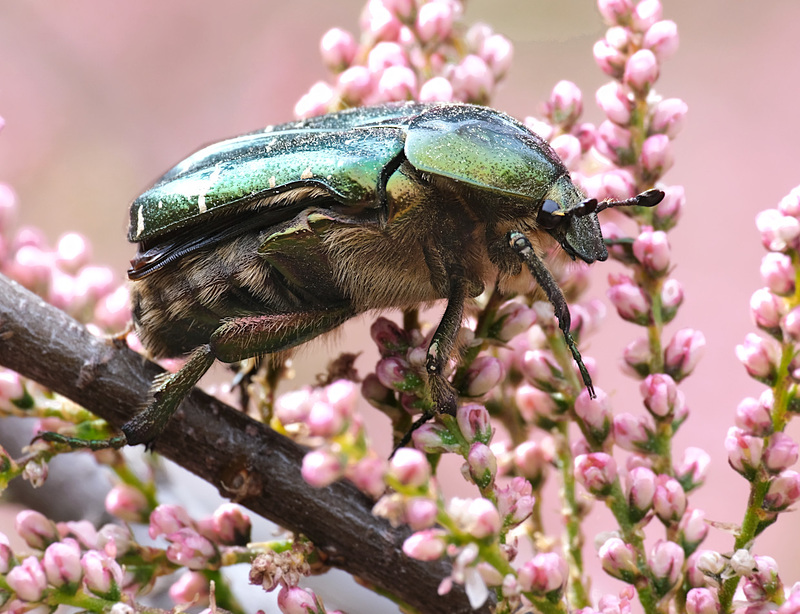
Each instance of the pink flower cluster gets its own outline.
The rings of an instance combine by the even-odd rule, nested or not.
[[[351,33],[339,28],[330,29],[322,38],[320,48],[323,61],[335,76],[333,85],[323,81],[315,83],[296,105],[295,114],[299,117],[308,117],[349,107],[397,101],[416,100],[425,102],[458,101],[485,104],[511,64],[512,56],[511,42],[484,24],[476,24],[465,31],[461,21],[464,9],[461,0],[369,0],[361,16],[361,39],[360,44]]]

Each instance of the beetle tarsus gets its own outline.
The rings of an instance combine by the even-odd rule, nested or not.
[[[590,376],[575,342],[570,333],[571,323],[570,313],[566,299],[557,283],[542,261],[537,257],[529,240],[524,234],[518,231],[512,231],[507,234],[508,243],[528,267],[535,280],[544,291],[548,299],[554,307],[554,312],[567,345],[579,369],[583,382],[587,389],[591,398],[595,398],[595,393]]]
[[[114,436],[108,439],[98,440],[88,440],[67,436],[59,433],[51,432],[42,432],[35,436],[30,442],[33,443],[40,440],[52,443],[65,445],[74,450],[86,450],[97,451],[107,449],[119,449],[128,444],[127,438],[123,435]]]

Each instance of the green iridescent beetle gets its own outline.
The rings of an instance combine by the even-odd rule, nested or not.
[[[528,293],[540,287],[553,304],[561,328],[591,393],[591,381],[569,332],[569,311],[560,289],[537,254],[554,238],[570,258],[591,262],[608,258],[596,212],[611,205],[657,205],[664,193],[653,189],[625,202],[600,204],[581,195],[552,147],[517,121],[492,109],[470,105],[405,103],[359,108],[273,127],[208,146],[174,167],[131,205],[129,239],[140,247],[130,269],[133,321],[142,343],[154,357],[190,356],[182,370],[156,383],[151,404],[122,428],[129,445],[153,442],[184,397],[216,359],[227,363],[287,350],[335,328],[356,315],[372,310],[410,307],[446,298],[447,307],[429,346],[426,365],[432,397],[439,412],[454,413],[456,397],[444,373],[462,320],[465,301],[495,282],[503,292]]]

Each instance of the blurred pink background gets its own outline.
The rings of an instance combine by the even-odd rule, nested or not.
[[[202,144],[292,118],[293,105],[314,81],[328,77],[317,52],[319,38],[332,25],[355,31],[362,0],[270,2],[252,0],[224,3],[207,0],[110,3],[99,0],[41,0],[37,2],[4,2],[0,8],[0,113],[7,122],[0,138],[0,179],[15,187],[21,203],[21,223],[40,225],[52,241],[67,230],[83,232],[94,242],[94,261],[117,268],[121,280],[134,249],[125,242],[128,203],[165,170]],[[687,126],[675,143],[676,162],[665,181],[685,185],[688,202],[684,218],[671,234],[676,278],[684,284],[686,300],[669,332],[688,326],[703,331],[708,342],[704,360],[683,386],[692,414],[676,440],[676,459],[687,445],[702,446],[714,456],[708,485],[692,496],[691,505],[705,509],[710,519],[733,523],[741,521],[747,491],[745,481],[727,467],[722,441],[741,398],[760,394],[762,387],[748,378],[733,352],[751,330],[749,295],[762,284],[758,272],[763,251],[753,222],[757,212],[773,206],[800,180],[800,35],[800,3],[790,0],[747,2],[679,0],[665,3],[664,17],[677,22],[682,43],[678,54],[666,63],[656,89],[667,97],[681,97],[690,105]],[[606,79],[592,61],[591,47],[604,31],[593,2],[573,0],[470,0],[466,22],[484,20],[515,43],[515,62],[493,105],[520,118],[534,113],[557,80],[570,79],[583,89],[587,120],[600,121],[593,93]],[[616,411],[642,412],[638,385],[617,370],[621,350],[641,332],[610,313],[601,333],[590,339],[585,351],[600,364],[596,384],[611,394]],[[800,523],[792,513],[786,514],[758,540],[755,552],[776,557],[787,584],[800,579],[800,558],[796,555]],[[297,370],[307,378],[322,369],[327,359],[315,350],[300,357]],[[358,349],[364,325],[361,320],[330,349]],[[605,299],[606,277],[616,265],[596,266],[590,294]],[[707,545],[726,552],[733,539],[713,529]],[[359,363],[364,374],[374,356],[370,348]],[[601,513],[596,530],[612,527]],[[374,436],[388,442],[388,429],[378,429]]]

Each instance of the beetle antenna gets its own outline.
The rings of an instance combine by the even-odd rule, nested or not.
[[[652,189],[625,200],[619,201],[605,201],[600,203],[594,198],[587,199],[563,211],[557,210],[549,212],[551,216],[565,217],[570,216],[579,217],[583,217],[592,213],[598,213],[606,209],[627,206],[638,206],[651,207],[656,205],[662,201],[665,195],[662,190]]]
[[[609,201],[601,202],[596,209],[596,213],[611,208],[627,206],[635,206],[652,207],[660,203],[666,194],[661,190],[657,189],[650,189],[631,198],[620,201]]]

